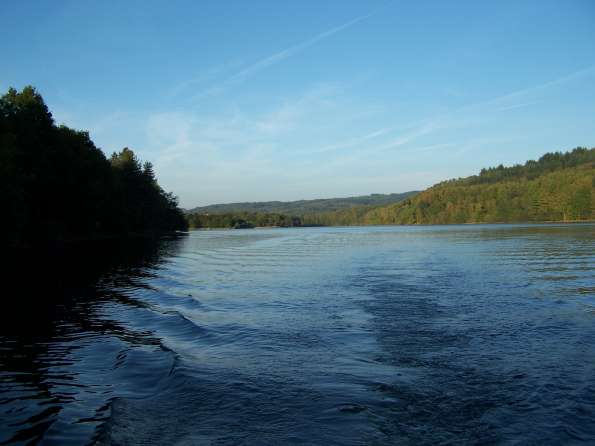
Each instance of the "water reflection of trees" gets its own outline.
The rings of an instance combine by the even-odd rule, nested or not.
[[[0,431],[0,445],[15,442],[35,442],[43,437],[66,406],[77,401],[78,386],[85,386],[80,381],[73,357],[77,350],[98,338],[114,337],[129,345],[165,349],[159,340],[149,332],[131,328],[110,317],[109,312],[103,311],[106,305],[116,305],[122,308],[141,308],[149,305],[121,291],[129,287],[143,288],[163,262],[176,253],[184,239],[181,235],[155,240],[129,240],[125,242],[104,242],[84,246],[65,248],[49,253],[24,252],[10,253],[10,267],[6,271],[5,291],[0,319],[0,417],[3,421]],[[102,413],[97,413],[97,421],[101,418]]]

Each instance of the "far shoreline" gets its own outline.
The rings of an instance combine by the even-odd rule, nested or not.
[[[427,223],[397,224],[380,224],[358,225],[313,225],[291,226],[257,226],[249,228],[218,227],[202,228],[189,228],[188,231],[215,231],[223,230],[227,231],[248,230],[281,229],[319,228],[354,228],[358,227],[362,228],[369,227],[429,227],[460,226],[498,225],[562,225],[595,224],[595,220],[575,220],[567,221],[552,221],[530,222],[525,221],[517,222],[476,222],[454,223],[435,223],[431,224]]]

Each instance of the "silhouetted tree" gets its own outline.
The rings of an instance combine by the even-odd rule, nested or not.
[[[151,163],[142,166],[132,150],[125,148],[108,161],[101,150],[96,147],[86,132],[55,125],[52,116],[39,93],[32,87],[25,87],[20,93],[11,88],[0,100],[0,205],[3,210],[1,221],[1,236],[9,247],[40,242],[81,239],[140,233],[152,233],[186,228],[186,223],[174,197],[164,192],[157,183]]]

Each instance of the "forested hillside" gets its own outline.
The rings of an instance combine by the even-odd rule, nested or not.
[[[517,222],[582,221],[595,220],[595,149],[577,148],[569,152],[547,153],[538,160],[510,167],[501,166],[484,169],[476,176],[445,181],[419,193],[381,195],[382,199],[392,197],[397,201],[387,206],[366,205],[362,206],[347,205],[350,200],[364,198],[318,200],[291,202],[244,203],[214,206],[200,209],[212,209],[214,213],[194,213],[187,216],[191,227],[213,228],[219,227],[288,226],[333,226],[395,224],[439,224]],[[280,212],[237,211],[222,213],[225,209],[234,209],[234,206],[261,209],[290,209],[287,213]],[[331,212],[325,211],[327,206],[346,206]],[[341,205],[334,200],[345,200]]]
[[[84,240],[126,235],[156,233],[186,228],[186,222],[174,196],[164,191],[158,184],[151,163],[142,164],[131,150],[125,149],[107,159],[101,150],[96,147],[86,132],[55,125],[52,116],[42,98],[32,87],[26,87],[20,93],[13,89],[0,98],[0,208],[2,212],[0,235],[6,247],[19,247],[48,242]]]
[[[348,211],[308,215],[303,218],[303,224],[344,225],[390,224],[437,224],[515,222],[582,221],[595,219],[595,169],[595,149],[577,148],[570,152],[545,154],[537,161],[529,161],[523,165],[508,167],[500,166],[483,170],[476,176],[442,182],[412,197],[394,205],[372,208],[355,208]]]
[[[254,213],[279,214],[292,215],[302,215],[312,213],[329,212],[351,208],[355,206],[379,206],[393,204],[416,194],[417,190],[411,192],[384,194],[374,194],[362,196],[339,198],[304,200],[284,202],[279,201],[218,204],[194,208],[186,212],[190,214],[238,214],[243,212]]]

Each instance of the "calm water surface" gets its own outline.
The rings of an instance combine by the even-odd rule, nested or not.
[[[595,443],[595,225],[315,228],[191,232],[188,236],[164,241],[134,257],[115,250],[108,265],[95,266],[91,254],[80,257],[74,266],[51,268],[52,274],[38,274],[45,266],[33,263],[21,285],[2,300],[20,303],[4,309],[0,331],[0,444],[229,445],[333,444],[346,445],[431,444],[550,444]]]

